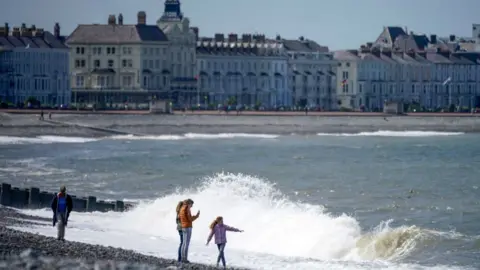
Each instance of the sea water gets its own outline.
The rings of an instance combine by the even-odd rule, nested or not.
[[[139,205],[131,211],[123,213],[72,213],[66,239],[90,243],[132,249],[145,254],[175,259],[179,240],[174,220],[176,202],[188,198],[195,200],[193,211],[201,210],[201,216],[194,224],[189,260],[214,265],[217,251],[214,246],[205,246],[209,223],[218,215],[223,216],[226,224],[243,229],[245,233],[229,233],[226,254],[227,264],[261,269],[475,269],[479,267],[480,243],[478,224],[480,214],[478,181],[480,145],[476,144],[476,135],[455,133],[381,131],[372,133],[350,134],[319,134],[315,136],[289,136],[241,134],[187,134],[179,136],[154,136],[142,138],[123,136],[96,139],[55,137],[22,138],[0,137],[0,179],[16,186],[36,186],[53,191],[65,183],[70,192],[77,195],[94,195],[100,198],[135,200]],[[50,223],[17,229],[54,236],[55,232]],[[50,209],[21,211],[25,213],[50,218]]]

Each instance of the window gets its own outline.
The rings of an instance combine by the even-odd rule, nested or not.
[[[112,60],[108,60],[108,66],[109,68],[113,68],[114,64],[114,61]]]
[[[76,76],[76,87],[83,87],[84,85],[84,77],[82,76]],[[35,80],[35,90],[37,87],[37,80]]]
[[[122,83],[123,81],[123,86],[126,87],[131,87],[132,83],[132,77],[130,76],[123,76]]]
[[[103,48],[99,47],[97,49],[97,54],[102,54],[102,49]]]
[[[412,93],[415,93],[415,85],[412,85]]]
[[[84,54],[85,52],[85,48],[83,47],[77,47],[76,49],[76,53],[79,54]]]
[[[96,68],[100,68],[100,60],[94,60],[94,67]]]
[[[107,54],[110,54],[111,52],[111,48],[109,47],[107,47]]]
[[[155,68],[158,69],[160,68],[160,60],[156,59],[158,60],[155,60]]]
[[[85,60],[84,60],[79,59],[75,60],[75,67],[78,68],[82,68],[86,66],[85,61]]]
[[[146,76],[144,76],[143,81],[143,86],[146,88],[148,85],[148,77]]]
[[[127,67],[127,61],[128,60],[124,59],[122,61],[122,67],[125,67],[123,68]]]
[[[160,48],[157,48],[155,49],[157,57],[159,54],[160,56]]]

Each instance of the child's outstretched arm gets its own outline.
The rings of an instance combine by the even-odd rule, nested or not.
[[[211,229],[211,231],[207,239],[206,245],[208,245],[212,238],[214,234],[214,229]]]
[[[237,228],[226,225],[225,226],[226,230],[228,231],[239,232],[243,232],[243,230],[237,229]]]

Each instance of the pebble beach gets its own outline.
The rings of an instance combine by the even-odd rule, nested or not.
[[[12,226],[20,226],[27,227],[37,221],[50,221],[39,217],[28,216],[20,213],[13,209],[0,206],[0,269],[14,270],[19,269],[93,269],[97,270],[118,269],[130,269],[134,270],[139,269],[147,270],[154,269],[217,269],[217,267],[192,263],[180,265],[173,259],[166,259],[140,254],[133,251],[105,246],[93,245],[70,241],[62,242],[50,237],[14,230],[7,227]],[[231,269],[240,269],[238,268],[228,268]],[[174,250],[171,254],[175,254]]]

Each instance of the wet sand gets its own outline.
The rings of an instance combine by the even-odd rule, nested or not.
[[[304,115],[280,115],[274,116],[268,115],[226,114],[217,112],[213,114],[188,112],[171,115],[133,114],[95,114],[91,113],[73,114],[60,114],[54,113],[52,119],[58,122],[56,124],[38,120],[38,114],[16,114],[0,113],[0,135],[26,137],[46,135],[86,137],[98,137],[111,135],[110,133],[81,127],[79,125],[109,129],[113,129],[128,133],[147,135],[163,135],[193,133],[206,133],[211,134],[226,133],[281,134],[351,133],[370,132],[382,130],[397,131],[426,131],[449,132],[480,132],[480,117],[464,114],[458,116],[441,114],[425,116],[418,115],[398,116],[370,115],[366,117],[362,112],[361,116],[351,115],[342,116],[335,114],[333,116],[323,113]]]

